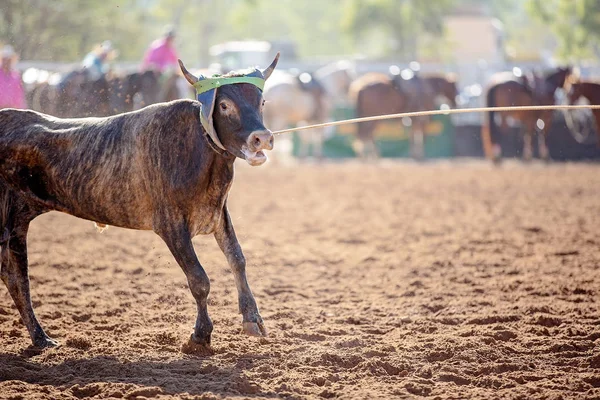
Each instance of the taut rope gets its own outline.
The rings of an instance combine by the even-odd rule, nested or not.
[[[491,107],[471,108],[459,109],[437,110],[411,112],[373,116],[358,118],[336,121],[293,128],[290,128],[272,132],[274,134],[280,134],[309,129],[343,125],[364,122],[388,119],[395,119],[409,117],[456,114],[495,111],[499,112],[506,111],[528,111],[551,110],[566,110],[589,109],[600,109],[600,105],[551,105],[547,106],[523,106],[501,107]]]

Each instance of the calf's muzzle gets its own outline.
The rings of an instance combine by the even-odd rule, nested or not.
[[[262,165],[267,159],[267,157],[263,150],[272,150],[274,141],[273,134],[267,129],[261,130],[254,131],[249,135],[245,145],[242,148],[242,152],[246,161],[251,165],[254,166]]]
[[[273,148],[274,139],[273,135],[270,130],[266,129],[259,131],[255,131],[250,134],[247,141],[248,146],[251,151],[255,152],[263,150],[272,150]]]

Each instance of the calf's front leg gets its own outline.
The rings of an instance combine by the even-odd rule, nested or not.
[[[210,347],[213,325],[208,314],[207,305],[207,299],[210,289],[210,282],[206,273],[198,260],[194,250],[189,229],[183,222],[179,227],[171,228],[157,232],[165,242],[176,260],[184,272],[187,278],[190,290],[197,303],[197,318],[193,333],[190,338],[188,344],[183,346],[182,350],[185,352],[195,352],[205,350]]]
[[[223,213],[218,226],[214,234],[217,242],[227,259],[233,273],[238,293],[239,310],[243,317],[243,329],[245,333],[251,336],[267,336],[267,332],[260,314],[255,300],[248,283],[245,272],[246,262],[244,255],[237,239],[227,208],[227,203],[223,208]]]

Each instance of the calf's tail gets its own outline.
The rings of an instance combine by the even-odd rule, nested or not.
[[[13,222],[12,222],[13,208],[17,200],[17,196],[13,189],[12,189],[4,182],[0,179],[0,248],[1,246],[0,255],[0,263],[7,259],[8,253],[8,243]]]

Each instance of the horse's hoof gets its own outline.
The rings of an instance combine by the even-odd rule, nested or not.
[[[199,340],[192,334],[188,342],[183,344],[181,348],[182,353],[193,355],[206,356],[215,354],[210,345],[210,338],[208,341],[204,340]]]
[[[263,322],[243,322],[243,331],[246,335],[250,336],[259,337],[265,337],[267,336],[267,332]]]

